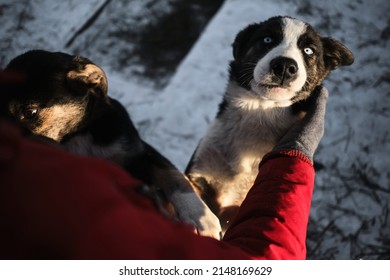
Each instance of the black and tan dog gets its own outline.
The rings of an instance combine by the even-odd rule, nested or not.
[[[2,90],[0,97],[0,113],[17,121],[34,134],[44,136],[53,140],[70,151],[82,155],[95,156],[113,161],[126,169],[129,173],[145,182],[148,186],[161,191],[168,202],[173,206],[176,218],[195,227],[200,234],[219,238],[220,230],[219,221],[202,200],[198,197],[185,177],[164,157],[152,147],[141,139],[126,110],[120,103],[107,95],[107,78],[102,69],[88,59],[59,52],[49,52],[41,50],[33,50],[19,56],[11,61],[5,70],[18,72],[25,76],[26,81],[16,86]]]
[[[233,60],[230,65],[230,79],[216,118],[195,151],[185,172],[198,188],[203,198],[220,219],[224,230],[228,227],[229,222],[235,214],[253,183],[258,171],[258,166],[264,154],[270,151],[277,142],[296,121],[303,117],[305,104],[311,94],[322,82],[331,71],[340,66],[353,64],[353,54],[341,43],[329,37],[322,37],[308,23],[289,17],[272,17],[267,21],[250,25],[238,33],[233,44]]]

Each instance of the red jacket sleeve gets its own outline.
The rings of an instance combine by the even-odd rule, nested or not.
[[[136,189],[141,183],[131,177],[121,168],[102,160],[72,155],[58,148],[26,139],[15,128],[0,120],[0,217],[2,229],[0,233],[0,259],[238,259],[261,258],[305,258],[305,236],[313,182],[313,168],[298,157],[269,158],[261,167],[261,174],[244,202],[236,220],[222,241],[197,236],[185,225],[167,220],[157,213],[151,203],[137,193]]]
[[[261,259],[306,259],[306,235],[314,183],[314,168],[308,159],[297,151],[290,151],[284,154],[278,154],[268,155],[261,163],[258,177],[243,203],[236,218],[224,236],[224,240],[243,249],[254,258]]]

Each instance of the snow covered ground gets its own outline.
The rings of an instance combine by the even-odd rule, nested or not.
[[[388,50],[390,46],[390,2],[386,0],[339,1],[325,0],[315,2],[308,0],[226,0],[176,70],[165,71],[162,67],[160,75],[148,75],[150,69],[156,69],[137,56],[137,30],[144,30],[151,22],[158,26],[164,14],[169,14],[174,7],[172,0],[119,1],[89,0],[85,1],[69,0],[60,1],[38,0],[0,0],[0,50],[0,67],[5,67],[11,58],[29,49],[38,48],[74,53],[88,57],[105,69],[109,80],[109,92],[126,106],[142,136],[183,170],[199,140],[214,117],[226,85],[228,64],[232,56],[230,46],[237,32],[250,23],[264,20],[273,15],[290,15],[307,21],[324,35],[340,40],[355,53],[355,62],[351,67],[341,68],[332,73],[325,83],[330,92],[325,135],[315,158],[318,168],[308,234],[308,259],[390,259],[390,137],[389,132],[390,102],[390,57]],[[194,5],[193,18],[201,16]],[[160,32],[156,28],[150,36],[154,38]]]

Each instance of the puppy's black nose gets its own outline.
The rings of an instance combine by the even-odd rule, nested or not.
[[[286,86],[290,83],[289,82],[295,79],[297,75],[298,71],[298,65],[295,60],[285,57],[278,57],[270,61],[270,67],[272,72],[277,79],[278,80],[274,82],[277,82],[281,84]]]

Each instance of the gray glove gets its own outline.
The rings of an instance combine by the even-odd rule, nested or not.
[[[304,118],[295,124],[289,130],[279,141],[274,148],[273,151],[297,150],[301,152],[309,158],[313,163],[313,156],[320,142],[324,133],[324,126],[326,106],[328,95],[328,90],[322,86],[315,89],[312,94],[309,101],[307,113]]]

